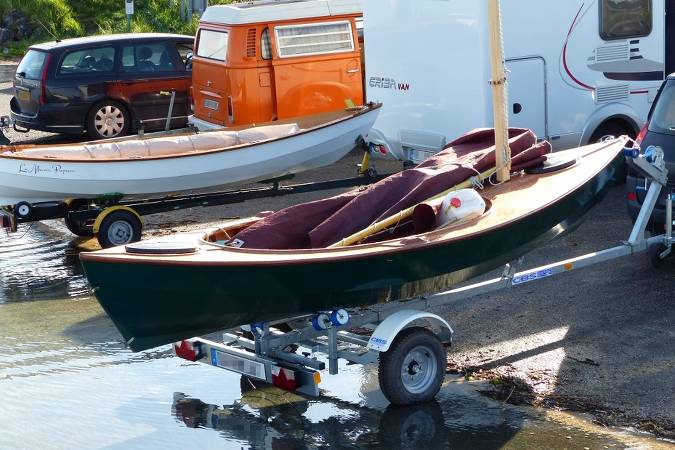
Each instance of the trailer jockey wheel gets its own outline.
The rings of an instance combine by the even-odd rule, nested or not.
[[[142,225],[137,216],[128,211],[123,210],[119,210],[110,213],[102,220],[98,231],[97,238],[102,248],[108,248],[116,246],[128,244],[141,240]]]
[[[388,351],[380,354],[378,376],[381,389],[390,402],[397,405],[407,405],[426,402],[434,398],[440,389],[445,374],[446,358],[446,352],[439,338],[427,329],[419,327],[413,327],[401,331],[393,341]]]
[[[14,205],[13,211],[16,217],[22,219],[29,219],[33,212],[33,206],[27,202],[23,201]]]

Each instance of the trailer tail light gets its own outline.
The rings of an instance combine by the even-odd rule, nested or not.
[[[47,74],[48,68],[51,60],[52,54],[48,52],[43,66],[41,77],[41,88],[39,102],[40,105],[44,105],[46,102],[46,86]]]
[[[639,146],[646,135],[648,131],[649,121],[647,121],[640,130],[635,140],[636,144]]]
[[[174,343],[174,351],[176,355],[180,357],[189,361],[194,362],[202,358],[201,347],[198,343],[194,343],[187,340],[184,340],[179,343]]]
[[[295,374],[293,370],[277,366],[272,368],[272,384],[277,387],[281,389],[289,391],[293,391],[297,389],[298,385]]]
[[[638,201],[637,193],[633,191],[627,193],[627,200],[630,201],[634,202]]]

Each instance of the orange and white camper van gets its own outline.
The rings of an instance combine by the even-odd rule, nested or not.
[[[356,23],[362,16],[360,2],[356,0],[283,0],[254,2],[214,6],[207,8],[200,20],[193,59],[193,88],[194,115],[189,119],[193,124],[202,129],[239,125],[289,118],[342,109],[353,104],[363,104],[364,96],[360,34]]]

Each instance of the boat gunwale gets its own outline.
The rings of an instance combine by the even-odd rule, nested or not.
[[[624,137],[608,143],[590,145],[598,146],[592,153],[617,145],[617,150],[598,171],[593,172],[563,194],[532,210],[484,229],[475,230],[466,234],[445,238],[450,230],[446,229],[437,229],[411,236],[385,241],[332,248],[298,249],[262,249],[227,247],[210,248],[201,250],[197,254],[201,252],[228,252],[233,255],[256,255],[267,258],[255,261],[238,259],[234,260],[193,260],[185,255],[167,255],[163,256],[120,253],[114,253],[108,250],[79,254],[82,260],[90,262],[133,264],[216,267],[220,266],[247,267],[263,267],[287,265],[320,264],[371,258],[435,248],[475,238],[483,234],[497,232],[514,223],[525,220],[551,207],[560,201],[582,189],[605,170],[619,154],[621,148],[619,144],[628,142]],[[196,231],[192,235],[202,234],[201,240],[219,228],[213,228],[202,232]],[[548,178],[561,172],[553,172],[536,175],[525,175],[540,178]],[[486,216],[482,216],[467,224],[474,224]],[[575,165],[562,171],[572,170],[580,165]],[[403,243],[403,241],[415,239],[415,242]],[[296,254],[302,257],[296,258],[287,258]],[[420,241],[431,236],[433,238],[424,242]],[[269,258],[278,255],[277,259]]]
[[[347,121],[378,110],[382,107],[382,103],[370,103],[359,107],[358,111],[343,110],[348,114],[342,117],[307,128],[301,129],[297,132],[279,137],[274,137],[262,140],[209,150],[185,152],[169,155],[145,156],[109,159],[75,159],[29,156],[20,155],[21,150],[6,154],[0,153],[0,158],[5,160],[26,161],[36,161],[50,163],[81,163],[85,164],[108,163],[123,163],[162,160],[210,155],[251,148],[257,146],[277,142],[296,137]],[[285,124],[277,121],[272,121],[248,127],[235,127],[208,131],[203,134],[219,131],[242,131],[264,126]],[[97,145],[97,141],[87,141],[80,144],[63,144],[58,147],[65,147],[90,143]],[[299,116],[298,121],[289,123],[299,123],[303,118]],[[174,136],[182,136],[190,134],[178,134]],[[132,139],[123,139],[124,142]],[[329,114],[333,112],[316,114]],[[32,148],[34,146],[26,146]]]

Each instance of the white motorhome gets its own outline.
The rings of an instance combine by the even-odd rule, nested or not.
[[[606,135],[636,134],[642,125],[665,74],[675,69],[664,44],[673,38],[674,18],[666,13],[671,2],[664,0],[501,0],[505,55],[508,81],[510,126],[532,128],[540,138],[548,139],[558,150],[598,140]],[[445,143],[473,128],[492,125],[487,6],[487,0],[372,0],[363,2],[366,55],[366,87],[368,100],[384,102],[384,109],[367,139],[378,152],[415,162],[442,148]]]

